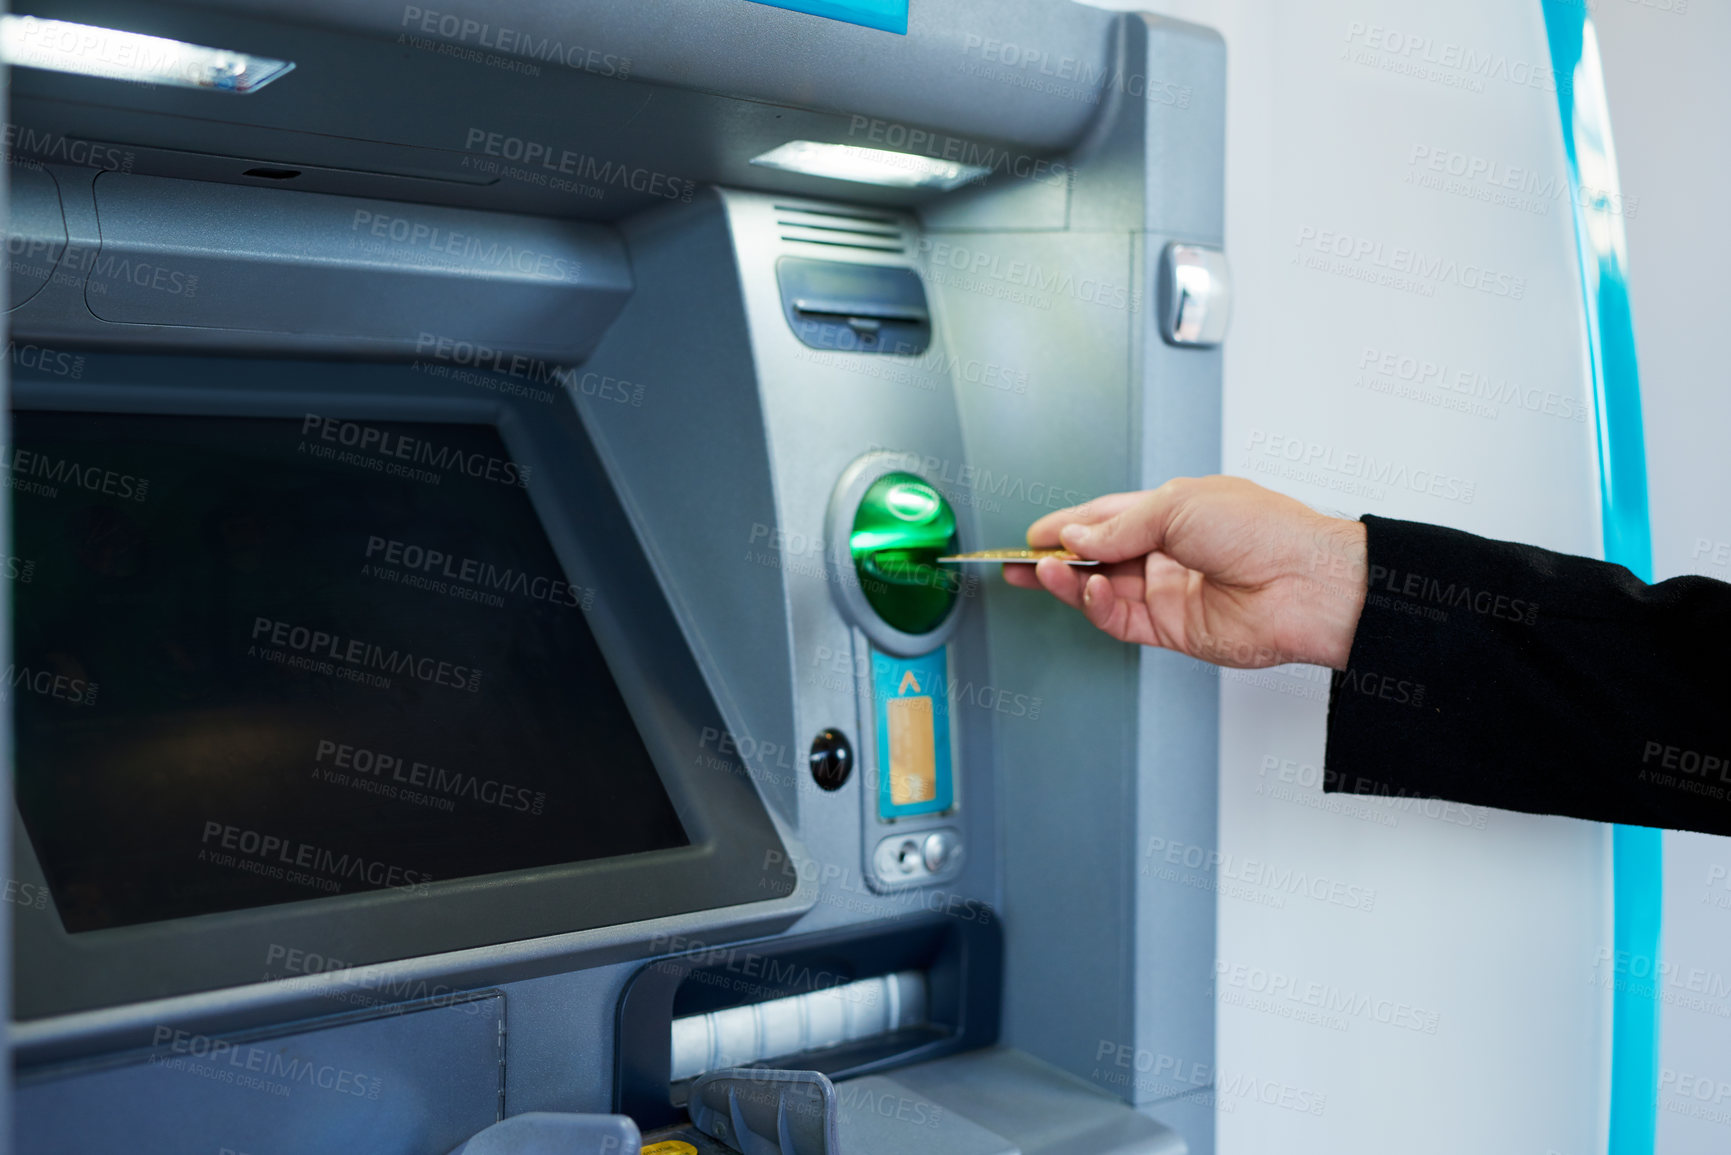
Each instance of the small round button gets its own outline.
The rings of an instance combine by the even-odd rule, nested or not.
[[[919,869],[922,859],[922,851],[919,843],[910,838],[903,842],[897,852],[897,867],[904,874],[913,874]]]
[[[923,860],[927,871],[934,874],[940,872],[951,860],[953,852],[953,839],[943,831],[927,835],[923,848]]]
[[[853,767],[853,753],[848,739],[840,730],[826,729],[817,735],[810,748],[809,761],[812,776],[819,786],[826,791],[836,791],[847,781]]]

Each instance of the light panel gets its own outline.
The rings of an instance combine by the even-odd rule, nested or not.
[[[914,154],[839,144],[799,140],[789,142],[752,159],[752,164],[780,170],[831,179],[901,188],[932,188],[947,191],[981,178],[991,172],[988,168]]]
[[[294,63],[98,26],[16,15],[0,15],[0,61],[10,65],[104,78],[247,94],[255,91],[295,68]]]

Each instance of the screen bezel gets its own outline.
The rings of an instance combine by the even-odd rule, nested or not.
[[[13,383],[14,410],[300,419],[310,413],[353,420],[478,424],[494,426],[512,459],[530,467],[529,499],[569,580],[598,594],[588,623],[687,834],[688,846],[605,859],[435,882],[422,893],[372,891],[70,934],[52,909],[15,914],[14,1017],[27,1020],[257,983],[286,946],[358,967],[784,899],[793,881],[770,864],[785,861],[786,842],[745,769],[735,758],[732,773],[696,763],[704,733],[728,727],[572,402],[561,392],[551,404],[500,396],[403,365],[143,355],[88,356],[84,379],[75,382],[23,375]],[[19,883],[46,883],[14,805],[14,874]],[[595,542],[605,541],[605,564],[599,564]]]

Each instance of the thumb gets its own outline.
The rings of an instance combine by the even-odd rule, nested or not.
[[[1106,562],[1115,562],[1143,556],[1161,548],[1177,501],[1168,485],[1145,494],[1132,505],[1093,525],[1074,524],[1063,527],[1060,538],[1064,546],[1083,557]]]

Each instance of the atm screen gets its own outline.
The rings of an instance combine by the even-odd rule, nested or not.
[[[3,688],[15,709],[17,802],[66,930],[81,932],[392,887],[423,891],[433,882],[687,846],[688,839],[588,624],[598,594],[567,578],[527,493],[528,474],[491,426],[295,417],[241,418],[19,411],[3,461],[13,494],[14,548],[4,562],[14,597],[15,649]]]

